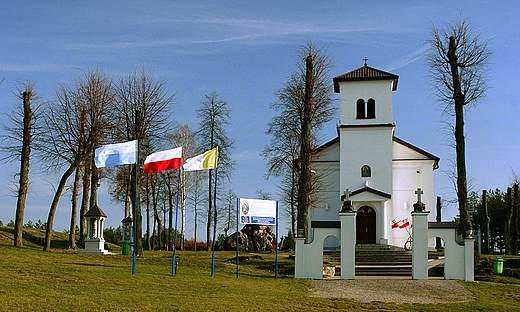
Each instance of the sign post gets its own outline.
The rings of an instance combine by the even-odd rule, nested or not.
[[[237,224],[237,232],[236,267],[237,277],[238,279],[239,265],[239,258],[238,254],[239,250],[239,234],[238,227],[239,223],[243,225],[247,224],[262,225],[272,225],[276,227],[275,233],[276,265],[275,275],[277,278],[278,268],[278,224],[277,220],[278,216],[278,201],[269,200],[249,199],[239,198],[237,201]]]

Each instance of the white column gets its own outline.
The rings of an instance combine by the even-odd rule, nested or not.
[[[410,214],[412,214],[412,232],[413,238],[412,261],[412,279],[419,279],[419,280],[428,278],[428,219],[429,211],[419,212],[414,211]]]
[[[340,279],[355,279],[355,255],[356,233],[356,212],[346,212],[340,213],[341,229],[340,239],[341,249],[341,274]]]
[[[383,221],[382,227],[383,235],[382,233],[382,238],[379,243],[382,244],[388,244],[388,221],[387,219],[388,215],[387,206],[387,202],[384,202],[382,205],[382,223]]]
[[[101,217],[99,223],[99,237],[102,239],[104,239],[104,235],[103,231],[104,225],[104,219],[105,218]]]
[[[89,218],[87,220],[87,237],[88,239],[92,239],[94,235],[93,236],[93,231],[92,220],[93,219]]]
[[[305,264],[305,250],[304,248],[305,238],[295,238],[295,278],[306,278],[305,271],[304,272]]]
[[[465,272],[464,276],[464,280],[473,282],[474,280],[474,242],[475,242],[474,238],[467,238],[463,240],[465,244],[464,255],[464,259],[465,263],[464,268]]]
[[[98,220],[96,219],[92,219],[93,221],[93,238],[97,238],[99,237],[98,232]]]

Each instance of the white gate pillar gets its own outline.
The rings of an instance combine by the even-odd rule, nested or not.
[[[413,238],[412,261],[412,279],[424,280],[428,278],[428,219],[429,211],[415,211],[411,213],[412,215],[412,232]]]
[[[465,247],[464,251],[465,269],[464,267],[465,273],[464,275],[465,281],[469,281],[473,282],[474,280],[474,245],[475,239],[473,238],[466,238],[465,240],[464,238]]]
[[[356,212],[340,212],[341,232],[341,236],[340,240],[341,248],[341,274],[340,279],[355,279],[355,255],[356,233]]]

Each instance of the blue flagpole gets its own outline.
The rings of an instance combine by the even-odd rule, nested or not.
[[[239,274],[239,218],[240,200],[241,199],[237,198],[237,208],[236,215],[237,213],[236,220],[236,277],[238,280]]]
[[[216,229],[217,223],[216,219],[217,215],[216,210],[217,209],[216,204],[216,196],[217,176],[217,168],[215,168],[215,179],[214,196],[213,198],[214,202],[213,206],[214,210],[214,218],[213,234],[212,253],[212,264],[211,277],[214,277],[215,271],[215,249]]]
[[[179,203],[180,193],[180,170],[179,168],[178,181],[177,200],[175,216],[174,233],[174,241],[172,261],[172,275],[176,275],[176,242],[177,234],[178,214]]]
[[[275,278],[277,278],[278,272],[278,251],[278,226],[279,222],[278,217],[278,201],[276,201],[276,225],[275,238],[276,246],[275,244],[276,255],[275,274]]]

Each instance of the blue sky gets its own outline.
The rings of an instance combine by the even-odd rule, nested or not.
[[[53,100],[55,88],[62,84],[72,84],[85,70],[97,67],[112,77],[124,75],[139,67],[152,71],[159,79],[166,79],[167,93],[176,93],[173,123],[197,127],[196,110],[207,94],[217,92],[233,111],[228,135],[237,140],[232,157],[237,163],[231,187],[239,197],[256,198],[255,190],[269,192],[276,201],[276,181],[265,181],[266,164],[259,155],[270,139],[263,133],[274,113],[268,106],[277,99],[273,96],[296,67],[298,49],[310,40],[325,49],[334,60],[333,77],[363,66],[363,58],[367,57],[369,66],[399,75],[399,86],[393,96],[396,136],[441,158],[440,168],[435,175],[435,195],[451,200],[456,196],[449,174],[453,167],[454,152],[442,118],[442,111],[433,94],[425,58],[431,25],[442,27],[444,23],[464,18],[486,39],[491,39],[490,89],[486,98],[468,112],[466,117],[467,147],[467,168],[472,190],[506,188],[512,181],[513,173],[520,174],[519,87],[520,28],[518,24],[520,5],[513,1],[445,1],[193,1],[1,1],[0,6],[0,76],[4,81],[0,88],[1,113],[9,110],[17,100],[14,94],[18,82],[31,80],[42,100]],[[41,176],[34,173],[24,220],[45,221],[58,177]],[[12,191],[17,164],[0,164],[0,219],[5,223],[14,218],[16,201]],[[123,216],[122,205],[110,202],[103,186],[99,205],[108,216],[107,226],[118,226]],[[64,194],[56,214],[54,230],[67,229],[70,216],[70,194]],[[335,138],[338,115],[322,132],[324,142]],[[456,215],[456,205],[446,206],[443,219],[450,220]],[[0,123],[7,119],[2,115]]]

